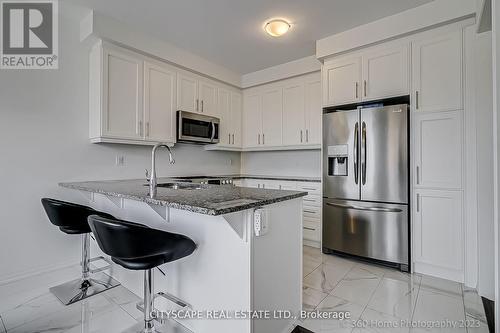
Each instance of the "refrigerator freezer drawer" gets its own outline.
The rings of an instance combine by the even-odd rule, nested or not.
[[[340,252],[400,264],[408,265],[408,248],[409,244],[408,229],[408,206],[397,204],[371,203],[367,202],[323,199],[323,247]]]

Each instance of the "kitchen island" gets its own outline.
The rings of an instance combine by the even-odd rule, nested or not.
[[[198,247],[192,255],[181,260],[159,266],[165,275],[155,269],[155,291],[168,292],[189,304],[192,310],[204,314],[195,318],[177,320],[194,332],[239,332],[246,333],[289,332],[294,321],[285,310],[296,316],[301,309],[302,279],[302,198],[307,192],[272,190],[238,187],[227,185],[208,185],[181,183],[162,177],[159,181],[155,198],[150,198],[147,183],[143,180],[98,181],[71,183],[61,183],[60,186],[81,192],[93,208],[112,214],[117,218],[144,224],[152,228],[186,235],[195,241]],[[142,274],[114,265],[111,275],[136,294],[142,295]],[[253,214],[258,208],[266,222],[260,232],[256,231]],[[102,254],[97,245],[93,244],[93,254]],[[162,304],[156,305],[161,310],[169,310]]]

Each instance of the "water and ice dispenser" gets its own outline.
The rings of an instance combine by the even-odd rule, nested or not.
[[[348,176],[348,145],[335,145],[331,146],[328,146],[328,176]]]

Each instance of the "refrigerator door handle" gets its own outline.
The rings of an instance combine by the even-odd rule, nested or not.
[[[394,208],[376,207],[364,207],[351,205],[335,203],[326,202],[326,205],[334,207],[359,210],[367,211],[388,212],[394,212],[398,213],[403,211],[402,210],[398,208]]]
[[[354,136],[354,146],[353,150],[354,160],[354,172],[355,184],[358,184],[358,176],[359,172],[358,165],[358,155],[359,145],[358,140],[359,132],[359,124],[357,121],[355,125]]]
[[[362,184],[364,185],[366,182],[366,164],[367,160],[366,155],[367,155],[366,150],[366,124],[363,120],[362,126],[361,133],[362,131],[362,136],[361,141],[362,139],[361,146],[362,144],[361,151],[361,170]]]

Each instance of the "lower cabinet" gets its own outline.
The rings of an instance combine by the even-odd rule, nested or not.
[[[322,212],[322,204],[321,183],[311,182],[282,181],[274,180],[247,179],[233,181],[234,186],[250,187],[268,189],[274,189],[298,191],[303,191],[308,192],[307,196],[303,197],[303,235],[304,245],[306,245],[321,248]]]
[[[417,272],[457,281],[463,281],[464,254],[463,241],[463,191],[424,189],[418,189],[414,191],[413,206],[413,245],[414,267]]]

